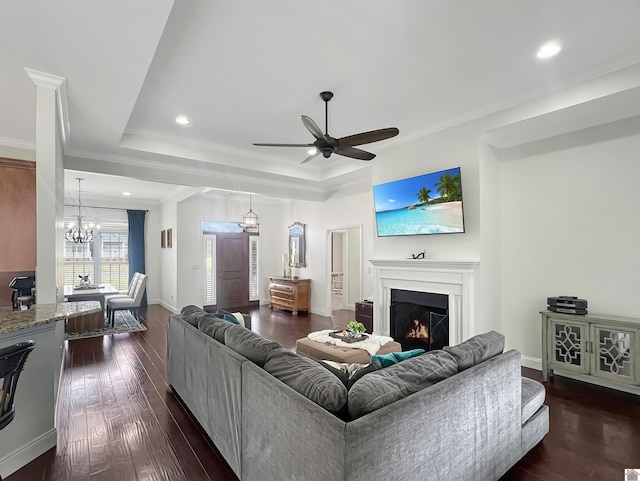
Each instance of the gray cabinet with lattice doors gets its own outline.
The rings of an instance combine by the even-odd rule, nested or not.
[[[577,379],[626,391],[640,394],[640,319],[601,315],[575,315],[555,313],[550,311],[542,311],[543,350],[542,354],[543,380],[548,381],[549,376],[557,372]]]

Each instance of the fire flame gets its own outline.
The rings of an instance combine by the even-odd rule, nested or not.
[[[405,336],[405,339],[417,339],[428,340],[429,336],[428,327],[420,322],[419,320],[414,319],[413,321],[414,325],[410,327]]]

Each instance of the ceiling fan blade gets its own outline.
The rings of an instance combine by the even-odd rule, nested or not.
[[[305,147],[309,148],[314,146],[314,144],[290,144],[270,143],[253,143],[253,145],[258,146],[264,146],[285,147]]]
[[[344,156],[361,160],[365,160],[367,161],[371,160],[375,158],[375,154],[370,153],[363,150],[352,147],[341,147],[337,149],[336,148],[335,153]]]
[[[397,128],[387,128],[356,134],[338,139],[340,147],[348,147],[370,143],[387,139],[398,135],[399,131]]]
[[[318,156],[321,153],[318,149],[315,153],[310,155],[301,162],[301,164],[303,164],[309,161]]]
[[[326,142],[328,141],[325,135],[322,131],[312,119],[308,116],[302,115],[301,117],[304,125],[316,139],[321,139]]]

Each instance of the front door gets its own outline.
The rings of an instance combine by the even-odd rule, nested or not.
[[[247,234],[217,234],[216,248],[217,268],[216,296],[217,307],[225,310],[238,309],[247,306],[249,302],[249,243]]]

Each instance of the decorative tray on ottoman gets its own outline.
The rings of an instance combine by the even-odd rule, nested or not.
[[[351,343],[360,342],[366,339],[368,335],[363,333],[358,337],[353,337],[353,333],[347,330],[335,330],[337,331],[330,332],[328,336],[344,341],[342,342]]]

